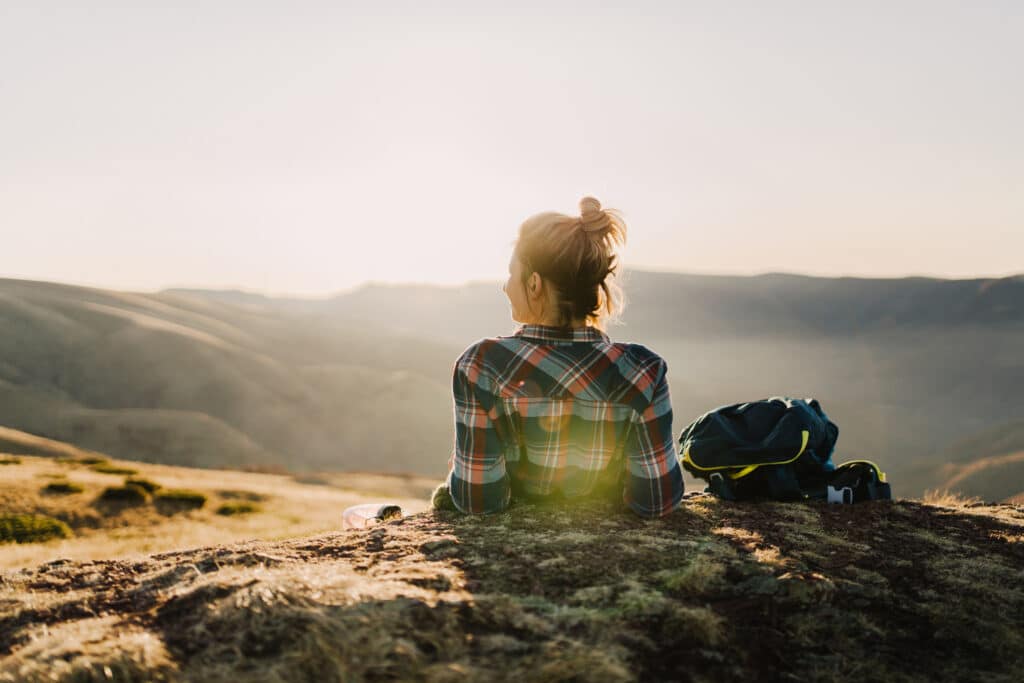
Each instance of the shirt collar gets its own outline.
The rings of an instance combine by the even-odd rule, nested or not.
[[[546,342],[609,342],[609,337],[599,329],[593,326],[569,328],[541,325],[522,325],[514,334],[514,336]]]

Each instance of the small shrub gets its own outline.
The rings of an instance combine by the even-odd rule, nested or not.
[[[241,471],[253,473],[257,473],[283,475],[289,474],[289,470],[286,466],[279,464],[250,464],[240,467]]]
[[[139,487],[151,494],[155,493],[162,486],[150,480],[142,478],[129,478],[125,480],[125,485],[128,486],[134,485]]]
[[[298,483],[309,485],[324,486],[330,486],[332,483],[330,479],[322,475],[314,474],[304,474],[302,475],[293,475],[293,480]]]
[[[221,490],[216,493],[224,499],[237,500],[244,500],[252,502],[261,502],[267,500],[268,496],[266,495],[250,491],[240,490]]]
[[[155,494],[155,502],[162,511],[168,511],[173,512],[182,510],[197,509],[202,508],[205,504],[207,500],[206,495],[192,490],[182,489],[169,489],[160,491]]]
[[[223,504],[216,510],[216,514],[226,516],[232,516],[236,515],[257,513],[261,511],[261,507],[254,503],[246,501],[231,501]]]
[[[104,503],[122,505],[141,505],[146,503],[148,499],[148,494],[145,489],[132,485],[127,485],[118,487],[108,487],[99,495],[99,500]]]
[[[137,470],[130,468],[115,465],[107,463],[102,463],[100,464],[96,464],[91,467],[92,470],[101,473],[115,475],[123,475],[130,476],[138,474]]]
[[[9,542],[22,543],[41,542],[57,538],[67,538],[73,535],[70,529],[64,522],[44,515],[24,514],[1,514],[0,519],[0,544]]]
[[[67,481],[54,481],[43,487],[42,492],[45,495],[64,495],[82,493],[83,487],[75,483]]]
[[[107,458],[96,456],[85,456],[77,459],[73,458],[66,459],[74,463],[93,466],[94,465],[103,465],[110,462]]]
[[[0,465],[17,465],[22,463],[21,458],[14,456],[0,456]]]

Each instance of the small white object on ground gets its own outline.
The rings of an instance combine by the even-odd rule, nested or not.
[[[400,507],[391,503],[367,503],[348,507],[342,514],[342,529],[355,529],[367,527],[382,521],[401,518],[403,513]]]

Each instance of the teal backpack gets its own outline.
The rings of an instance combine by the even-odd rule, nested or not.
[[[722,407],[706,413],[684,429],[679,439],[681,463],[685,470],[707,482],[707,491],[727,500],[746,500],[760,498],[787,500],[819,499],[843,503],[892,498],[884,473],[872,462],[854,461],[836,467],[831,460],[838,436],[838,427],[828,418],[816,399],[773,398]]]

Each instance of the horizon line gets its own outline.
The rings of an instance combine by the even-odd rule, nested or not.
[[[263,290],[242,285],[213,286],[197,284],[174,284],[153,288],[119,288],[91,283],[62,280],[48,280],[31,277],[7,276],[0,273],[0,281],[10,281],[46,284],[78,288],[141,294],[157,294],[165,292],[202,292],[231,293],[275,299],[301,299],[305,300],[330,299],[371,287],[427,287],[441,289],[456,289],[469,286],[501,282],[501,278],[489,279],[471,279],[454,283],[445,283],[411,280],[366,280],[352,286],[319,293]],[[883,276],[871,276],[851,274],[838,275],[787,271],[766,271],[751,273],[683,271],[635,267],[625,269],[624,285],[628,285],[630,273],[681,276],[685,277],[750,279],[768,277],[789,277],[813,279],[890,281],[906,280],[962,281],[986,281],[1024,279],[1024,270],[1002,274],[959,277],[913,273],[905,275]]]

